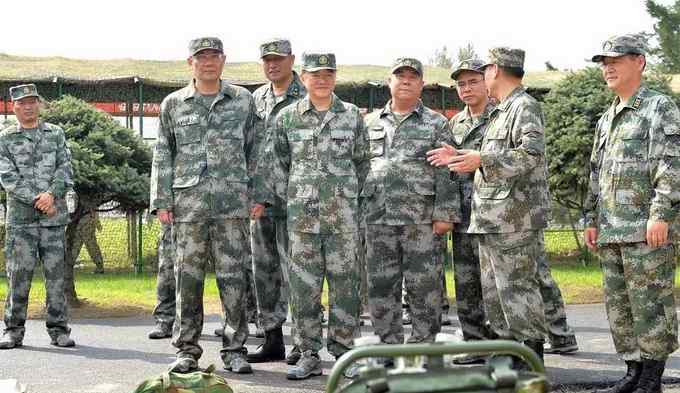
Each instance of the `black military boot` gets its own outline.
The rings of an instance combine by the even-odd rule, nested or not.
[[[523,344],[528,347],[537,354],[542,363],[544,363],[544,340],[526,340]],[[513,360],[512,369],[519,371],[532,371],[528,365],[525,361],[520,358],[513,356]]]
[[[626,361],[627,371],[625,375],[622,379],[618,381],[612,386],[606,389],[596,390],[596,393],[631,393],[636,387],[640,378],[642,371],[642,362],[636,361]]]
[[[665,367],[665,361],[644,359],[642,361],[642,369],[638,383],[633,393],[661,393],[661,380]]]
[[[259,363],[264,362],[277,361],[285,359],[285,344],[284,346],[282,327],[269,331],[265,331],[265,335],[264,342],[257,348],[255,352],[247,354],[247,360],[251,363]]]

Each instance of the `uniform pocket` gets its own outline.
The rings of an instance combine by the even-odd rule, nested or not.
[[[382,126],[374,127],[369,130],[369,143],[372,157],[384,156],[385,136],[386,134]]]

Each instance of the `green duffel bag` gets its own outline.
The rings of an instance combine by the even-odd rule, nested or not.
[[[166,372],[157,377],[142,382],[133,393],[233,393],[233,391],[228,385],[224,378],[213,373],[215,366],[211,365],[204,371],[198,371],[182,374],[183,373]]]

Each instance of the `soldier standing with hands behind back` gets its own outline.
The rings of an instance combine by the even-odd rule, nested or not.
[[[71,347],[76,344],[70,337],[70,329],[67,324],[68,316],[66,299],[64,294],[65,226],[69,220],[65,194],[73,185],[73,177],[70,159],[70,153],[63,130],[56,126],[39,120],[41,100],[34,84],[11,87],[10,92],[18,125],[11,126],[0,133],[0,182],[7,195],[7,231],[5,250],[8,280],[8,291],[4,316],[5,330],[0,342],[0,349],[9,349],[21,346],[24,336],[29,294],[33,274],[39,259],[42,263],[45,278],[47,311],[46,326],[53,346]]]

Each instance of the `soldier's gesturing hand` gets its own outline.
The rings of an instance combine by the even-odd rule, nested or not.
[[[454,225],[453,223],[444,221],[434,221],[433,224],[433,233],[437,235],[443,235],[447,233],[453,229]]]
[[[473,150],[458,150],[458,155],[451,158],[451,162],[449,163],[448,168],[452,171],[464,173],[475,172],[481,165],[481,156],[479,151]]]
[[[668,239],[668,230],[669,226],[667,222],[659,220],[657,221],[647,221],[647,227],[646,238],[648,246],[652,248],[657,248],[666,244]]]
[[[48,192],[42,192],[35,197],[34,202],[34,207],[44,213],[48,213],[51,208],[53,208],[54,198],[52,194]]]
[[[442,142],[442,147],[431,150],[427,152],[427,160],[432,166],[436,166],[438,167],[442,166],[447,165],[451,162],[452,158],[458,154],[457,150],[452,146]]]
[[[598,232],[597,228],[593,227],[589,227],[584,229],[584,240],[586,244],[587,247],[592,250],[596,250],[597,248],[597,244]]]
[[[158,217],[161,223],[166,224],[172,224],[173,220],[173,212],[166,209],[159,209],[158,212]]]

